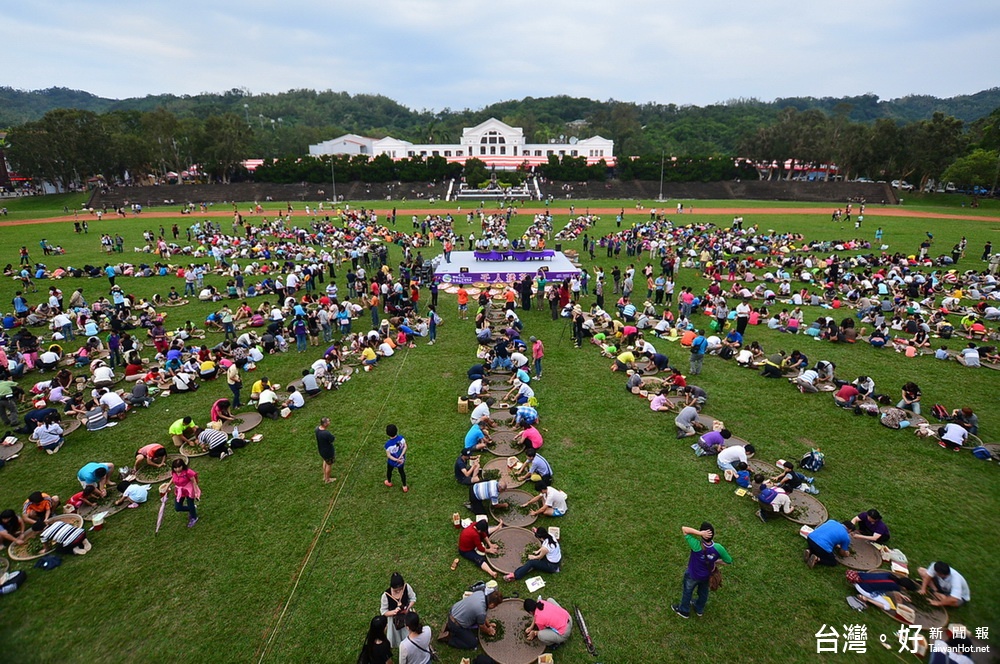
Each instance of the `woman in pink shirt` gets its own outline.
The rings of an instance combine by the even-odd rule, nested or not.
[[[565,643],[571,635],[572,627],[572,619],[569,613],[550,597],[544,602],[526,598],[523,603],[524,610],[533,616],[533,622],[524,632],[529,641],[536,639],[548,646],[555,646]]]

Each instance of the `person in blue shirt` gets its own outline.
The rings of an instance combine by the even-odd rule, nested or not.
[[[476,450],[481,450],[486,449],[487,444],[491,441],[485,431],[486,424],[481,423],[477,423],[472,425],[470,429],[467,433],[464,440],[464,448],[471,451]]]
[[[708,347],[708,343],[702,330],[697,330],[697,335],[692,342],[690,349],[690,375],[698,375],[701,373],[704,357]]]
[[[813,568],[817,563],[833,567],[838,564],[837,556],[846,557],[849,553],[851,545],[851,539],[848,526],[850,522],[843,523],[833,520],[828,520],[811,532],[807,538],[808,546],[803,557],[808,567]]]
[[[741,348],[743,343],[743,335],[736,330],[732,330],[727,334],[722,343],[723,347],[731,348],[735,352]]]

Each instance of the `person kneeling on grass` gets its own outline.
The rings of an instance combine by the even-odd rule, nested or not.
[[[229,441],[229,435],[225,432],[221,430],[221,422],[210,422],[204,430],[199,433],[197,443],[203,450],[207,451],[210,457],[214,458],[223,459],[235,453],[233,448],[238,449],[246,446],[246,441],[240,438],[234,438]]]
[[[525,629],[525,636],[528,641],[538,640],[548,646],[559,646],[566,642],[572,633],[572,618],[568,612],[556,602],[553,598],[549,597],[544,602],[532,599],[525,599],[522,606],[526,612],[532,615],[532,624]]]
[[[147,502],[150,485],[141,484],[134,482],[124,481],[118,483],[117,489],[121,495],[115,502],[116,506],[129,501],[128,509],[133,509],[138,508],[140,504]]]
[[[494,578],[498,575],[490,567],[485,557],[486,553],[498,553],[499,549],[492,543],[489,536],[504,525],[501,520],[497,526],[490,526],[486,520],[478,520],[461,531],[458,542],[459,555],[469,561]]]
[[[164,466],[167,454],[166,450],[161,444],[153,443],[144,446],[138,449],[135,454],[136,455],[133,473],[139,470],[140,466],[144,464],[161,469]]]
[[[185,444],[190,445],[194,445],[198,431],[198,427],[193,423],[193,419],[189,416],[186,416],[173,422],[168,430],[174,444],[179,447]]]
[[[677,431],[677,439],[698,435],[697,434],[696,428],[705,428],[698,420],[698,410],[693,406],[685,406],[679,413],[675,420],[675,424]]]
[[[47,554],[54,544],[59,554],[69,554],[84,555],[90,551],[92,545],[88,540],[84,529],[72,525],[63,521],[55,521],[48,525],[40,520],[32,525],[30,539],[38,535],[43,543],[42,554]]]
[[[259,394],[257,404],[257,412],[264,417],[275,420],[280,418],[280,414],[277,402],[277,395],[270,386],[266,386]]]
[[[478,631],[491,636],[496,634],[495,624],[487,621],[487,610],[499,605],[503,600],[502,594],[495,588],[481,587],[473,591],[451,607],[444,631],[438,636],[437,640],[457,649],[473,650],[479,646]]]
[[[559,517],[564,516],[568,509],[567,502],[567,494],[551,486],[545,481],[540,481],[535,483],[535,488],[539,494],[521,506],[526,508],[536,503],[541,503],[538,508],[530,512],[531,515],[536,516],[542,515],[552,517]]]
[[[561,548],[557,540],[543,527],[533,529],[535,537],[540,543],[538,550],[529,555],[525,563],[516,569],[514,573],[508,574],[504,577],[507,582],[522,579],[535,570],[551,573],[556,573],[560,571],[562,555]]]
[[[818,563],[825,566],[834,567],[838,564],[837,557],[848,557],[851,545],[850,531],[848,527],[853,528],[849,521],[845,524],[834,520],[828,520],[810,532],[807,539],[808,546],[804,554],[804,559],[808,567],[812,568]]]
[[[719,431],[711,431],[706,433],[699,438],[699,441],[691,446],[697,456],[716,455],[723,451],[726,446],[725,441],[731,438],[731,432],[727,429],[723,429]]]
[[[755,474],[754,481],[755,492],[760,508],[755,513],[761,521],[766,523],[770,512],[789,514],[793,510],[787,490],[775,486],[761,474]]]
[[[730,470],[735,472],[735,464],[738,462],[748,463],[748,460],[754,456],[756,450],[753,445],[748,444],[744,446],[736,445],[727,447],[720,451],[717,457],[717,464],[720,470],[724,471]]]

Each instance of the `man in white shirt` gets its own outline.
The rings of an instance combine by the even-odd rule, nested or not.
[[[734,445],[724,448],[717,456],[717,465],[722,470],[735,470],[735,463],[740,462],[747,463],[749,458],[753,457],[755,453],[755,449],[753,445],[745,445],[747,446]]]
[[[492,424],[490,417],[490,406],[494,403],[494,399],[488,397],[473,409],[470,415],[471,424],[476,424],[483,420],[488,425]]]
[[[551,486],[545,481],[536,482],[535,487],[539,494],[524,504],[524,508],[536,503],[541,503],[539,507],[530,513],[535,516],[542,515],[552,517],[562,517],[567,511],[567,494]]]
[[[944,448],[957,452],[961,450],[968,436],[968,431],[958,423],[950,422],[938,429],[939,441],[939,445]]]
[[[113,371],[105,364],[102,361],[98,366],[93,369],[93,379],[95,387],[105,387],[110,386],[114,383],[115,377]]]
[[[956,359],[962,364],[967,367],[981,367],[979,350],[974,343],[969,343],[967,347],[961,351],[959,355]]]
[[[922,580],[919,593],[924,596],[930,589],[930,596],[929,603],[934,606],[953,607],[960,607],[971,600],[969,587],[964,577],[946,563],[940,561],[931,563],[927,568],[919,568],[918,573]]]
[[[99,399],[99,403],[105,406],[107,409],[106,413],[108,417],[116,418],[124,415],[127,408],[126,402],[115,392],[105,389],[102,393]]]

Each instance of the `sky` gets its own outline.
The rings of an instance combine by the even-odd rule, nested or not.
[[[0,21],[7,35],[6,60],[0,84],[25,90],[66,87],[116,99],[166,93],[181,95],[241,88],[256,94],[306,88],[384,95],[416,110],[477,109],[497,101],[557,95],[701,106],[737,98],[836,97],[873,93],[886,100],[916,93],[947,97],[1000,87],[1000,16],[994,0],[957,0],[947,3],[918,0],[840,0],[834,3],[775,0],[748,2],[709,0],[524,1],[486,2],[479,0],[295,0],[275,1],[34,0],[0,6]]]

